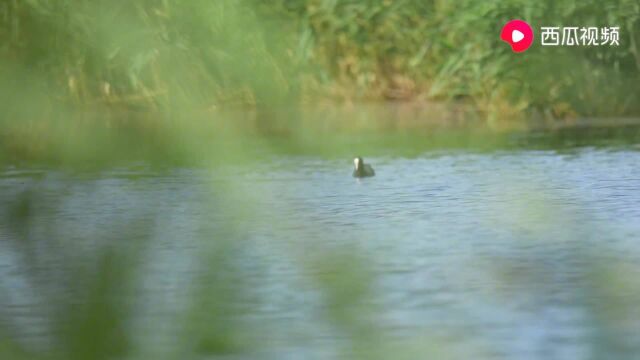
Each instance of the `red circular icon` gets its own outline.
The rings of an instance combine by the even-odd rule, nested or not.
[[[532,28],[527,22],[520,20],[511,20],[504,25],[501,32],[501,39],[509,44],[514,52],[522,52],[528,49],[533,42],[534,37]]]

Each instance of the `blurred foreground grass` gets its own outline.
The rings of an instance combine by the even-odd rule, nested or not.
[[[523,145],[513,134],[495,136],[484,125],[512,121],[518,129],[522,119],[550,120],[580,116],[636,116],[640,114],[638,35],[640,27],[640,7],[636,1],[595,2],[551,1],[336,1],[206,1],[6,0],[0,6],[0,164],[38,161],[47,164],[107,167],[119,162],[144,161],[170,166],[189,164],[212,166],[218,162],[251,162],[266,154],[310,152],[345,157],[357,154],[378,154],[399,146],[408,156],[443,147],[469,146],[484,149]],[[172,325],[179,334],[171,351],[138,348],[130,324],[140,257],[151,239],[149,225],[132,219],[126,239],[110,239],[108,234],[94,234],[96,240],[105,238],[108,244],[77,263],[67,260],[68,269],[62,273],[47,267],[48,257],[66,258],[76,249],[40,253],[41,245],[65,243],[61,234],[38,239],[31,230],[38,208],[38,193],[26,191],[9,203],[0,205],[4,215],[0,233],[21,258],[36,298],[52,306],[52,345],[44,351],[24,345],[0,313],[0,359],[67,359],[260,357],[260,333],[279,330],[242,323],[242,303],[248,286],[235,278],[238,244],[227,240],[247,230],[237,223],[203,236],[200,278],[194,282],[189,304]],[[454,350],[433,337],[418,335],[406,343],[390,341],[375,323],[376,309],[368,302],[375,277],[356,249],[292,249],[320,294],[324,318],[345,341],[335,358],[388,358],[453,357]],[[536,25],[621,25],[620,48],[563,49],[534,47],[524,56],[514,56],[497,37],[500,27],[510,18],[524,18]],[[624,272],[598,271],[584,288],[595,296],[590,304],[599,338],[592,343],[604,353],[619,343],[614,337],[637,294]],[[244,219],[253,209],[239,208],[237,200],[247,197],[251,189],[239,189],[226,182],[227,196],[221,205],[232,219]],[[405,101],[417,104],[415,109],[386,112],[380,101]],[[614,137],[638,139],[638,131],[623,128]],[[449,130],[447,126],[468,128],[466,134]],[[578,141],[589,136],[582,132],[568,141]],[[545,268],[543,257],[533,264]],[[514,228],[527,220],[515,218]],[[344,113],[335,110],[336,104],[346,108]],[[624,293],[629,289],[630,297],[610,295]],[[58,292],[47,291],[54,283]]]
[[[288,217],[273,217],[272,227],[287,229],[282,238],[266,236],[264,240],[277,249],[275,258],[247,256],[256,244],[249,239],[265,236],[254,224],[274,208],[257,204],[272,204],[289,195],[291,183],[277,181],[271,191],[255,191],[253,183],[234,180],[206,182],[223,196],[198,196],[198,213],[207,214],[195,224],[181,203],[190,201],[178,196],[168,214],[150,206],[140,213],[127,206],[115,207],[115,215],[97,201],[101,196],[88,196],[94,215],[73,219],[74,190],[99,193],[101,185],[114,179],[100,178],[74,186],[55,176],[20,178],[0,205],[0,244],[2,265],[13,270],[0,285],[0,318],[0,359],[128,359],[275,358],[396,359],[435,358],[441,359],[502,358],[520,348],[507,342],[522,342],[553,354],[568,341],[577,346],[579,358],[633,358],[638,345],[636,335],[640,318],[634,306],[640,298],[636,256],[630,248],[628,261],[609,247],[608,241],[631,240],[618,228],[594,229],[590,211],[574,212],[575,206],[557,202],[564,197],[549,191],[548,185],[508,178],[499,172],[489,176],[504,178],[490,189],[496,201],[474,205],[488,212],[470,212],[469,224],[479,229],[488,229],[500,239],[472,239],[457,251],[469,252],[470,268],[457,269],[455,262],[445,269],[433,269],[420,258],[398,268],[380,265],[368,250],[366,232],[351,233],[326,222],[293,223]],[[471,307],[447,307],[446,301],[426,302],[430,294],[412,291],[408,304],[457,319],[450,328],[430,327],[429,318],[418,331],[390,328],[385,319],[395,310],[396,294],[381,294],[379,282],[393,271],[399,288],[412,288],[417,280],[430,292],[445,294],[459,286],[469,291]],[[556,321],[566,330],[566,321],[579,323],[568,327],[579,334],[550,334],[546,341],[529,334],[501,334],[499,328],[527,329],[540,327],[552,333]],[[173,264],[184,249],[193,247],[194,258],[187,268],[161,265]],[[262,312],[289,295],[295,298],[290,308],[275,308],[275,317]],[[262,261],[273,261],[276,272],[257,278],[254,273],[266,271]],[[149,182],[137,183],[135,175],[120,186],[145,187]],[[195,190],[178,191],[174,178],[167,190],[183,195]],[[180,228],[163,240],[160,232],[174,226]],[[187,241],[191,225],[198,235],[195,244]],[[133,193],[108,193],[125,202]],[[256,291],[256,281],[267,280],[266,291]],[[442,282],[441,271],[447,274],[444,289],[431,287]],[[83,219],[92,219],[97,222],[68,226]],[[300,306],[310,312],[310,318],[300,317]],[[445,254],[425,254],[425,260],[434,259]],[[381,217],[375,220],[393,226],[394,222]],[[165,249],[170,259],[157,252],[157,248]],[[46,190],[56,180],[62,183]],[[386,257],[385,247],[377,256]],[[492,244],[483,249],[482,240]],[[395,301],[381,301],[387,295]]]

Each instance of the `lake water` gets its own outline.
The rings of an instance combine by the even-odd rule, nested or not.
[[[358,321],[376,333],[371,341],[415,359],[427,356],[484,359],[559,359],[632,358],[640,352],[640,241],[640,153],[631,147],[603,148],[584,147],[570,150],[448,151],[432,151],[413,157],[364,157],[374,167],[378,176],[360,180],[351,177],[352,159],[275,155],[255,164],[203,169],[154,170],[141,165],[87,175],[48,169],[4,167],[0,172],[0,321],[19,342],[37,350],[55,347],[53,332],[57,304],[74,298],[72,279],[79,266],[92,267],[100,251],[111,246],[131,248],[138,238],[146,239],[136,260],[135,296],[130,299],[134,314],[129,324],[137,343],[160,352],[180,345],[180,316],[188,309],[193,291],[204,283],[200,276],[210,265],[219,282],[241,290],[226,321],[237,323],[258,344],[247,358],[338,358],[348,342],[357,337]],[[359,296],[359,281],[370,285],[354,307],[362,310],[352,325],[331,316],[338,306],[325,299],[331,291],[348,299]],[[338,290],[325,290],[335,283]]]

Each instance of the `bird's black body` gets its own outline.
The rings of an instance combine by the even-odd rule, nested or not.
[[[354,166],[353,177],[361,178],[364,177],[370,177],[375,175],[375,171],[373,169],[369,164],[365,164],[362,158],[357,156],[354,160]]]

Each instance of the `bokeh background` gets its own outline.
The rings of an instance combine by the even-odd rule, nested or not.
[[[145,0],[122,2],[99,0],[3,0],[0,5],[0,359],[339,358],[632,358],[638,351],[640,285],[637,280],[640,230],[637,163],[640,138],[640,3],[633,0],[598,1],[238,0]],[[515,55],[498,37],[503,24],[514,18],[527,20],[537,32],[541,26],[620,26],[620,46],[541,47],[538,38],[527,52]],[[352,156],[370,158],[379,175],[365,183],[350,178]]]

